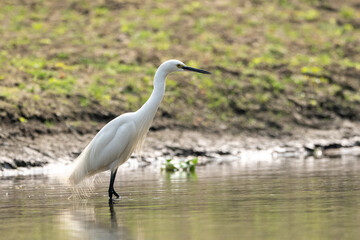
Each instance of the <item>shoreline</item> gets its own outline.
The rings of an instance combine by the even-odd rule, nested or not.
[[[347,155],[360,156],[360,124],[358,123],[344,121],[342,127],[337,129],[321,130],[295,127],[290,135],[278,133],[279,137],[272,136],[272,134],[264,134],[245,132],[233,134],[228,131],[217,131],[211,132],[165,128],[149,132],[141,153],[141,157],[131,156],[132,167],[146,167],[150,165],[161,166],[162,162],[168,159],[179,159],[199,157],[199,166],[230,161],[244,161],[248,158],[260,158],[265,156],[273,158],[304,158],[308,157],[323,158],[332,158]],[[0,148],[0,177],[6,172],[14,172],[10,175],[17,176],[16,172],[21,172],[26,169],[42,168],[54,164],[70,164],[81,152],[96,133],[79,134],[75,133],[34,134],[30,136],[23,136],[19,134],[14,136],[7,135],[2,132]]]

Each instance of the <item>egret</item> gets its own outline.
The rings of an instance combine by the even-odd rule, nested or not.
[[[136,148],[141,146],[149,129],[156,112],[165,94],[166,78],[170,73],[182,71],[191,71],[206,74],[210,74],[210,72],[203,70],[187,66],[179,60],[168,60],[160,65],[155,74],[154,79],[153,91],[150,97],[140,109],[135,112],[125,113],[117,117],[108,123],[100,130],[77,158],[73,169],[69,177],[69,181],[73,184],[77,184],[87,177],[103,171],[111,170],[110,182],[108,192],[110,202],[114,194],[119,199],[119,195],[114,189],[114,182],[117,172],[119,166],[128,160]]]

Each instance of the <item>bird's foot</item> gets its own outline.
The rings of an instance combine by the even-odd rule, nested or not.
[[[114,190],[110,190],[112,191],[109,191],[109,202],[112,202],[113,200],[113,196],[114,194],[117,199],[121,198],[120,197],[118,193]]]
[[[120,198],[119,194],[118,194],[114,189],[112,193],[118,198]]]

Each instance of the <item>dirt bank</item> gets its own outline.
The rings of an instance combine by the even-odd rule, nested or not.
[[[124,3],[114,0],[75,1],[67,0],[59,1],[8,0],[0,2],[0,122],[13,128],[19,126],[24,133],[56,131],[62,127],[61,133],[73,129],[83,134],[92,132],[99,122],[103,124],[121,113],[137,110],[148,98],[152,90],[152,79],[157,68],[162,61],[173,58],[178,58],[190,66],[203,68],[214,73],[206,76],[195,74],[175,74],[168,77],[166,95],[159,109],[157,126],[162,127],[210,128],[264,131],[271,129],[290,132],[296,126],[327,129],[341,126],[343,120],[360,121],[360,52],[359,48],[360,20],[360,6],[355,0],[333,1],[263,1],[253,0],[218,2],[209,5],[208,1],[161,2],[136,0]]]

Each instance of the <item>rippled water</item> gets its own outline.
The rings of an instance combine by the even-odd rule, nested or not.
[[[179,174],[166,174],[148,169],[129,171],[119,171],[115,187],[122,197],[112,205],[108,204],[107,195],[108,174],[102,174],[91,196],[86,199],[69,199],[71,190],[47,176],[4,178],[0,180],[0,239],[193,239],[359,239],[360,233],[360,159],[323,159],[319,160],[309,159],[303,160],[289,159],[262,161],[248,161],[244,159],[235,164],[216,165],[207,167],[198,167],[195,175]]]

